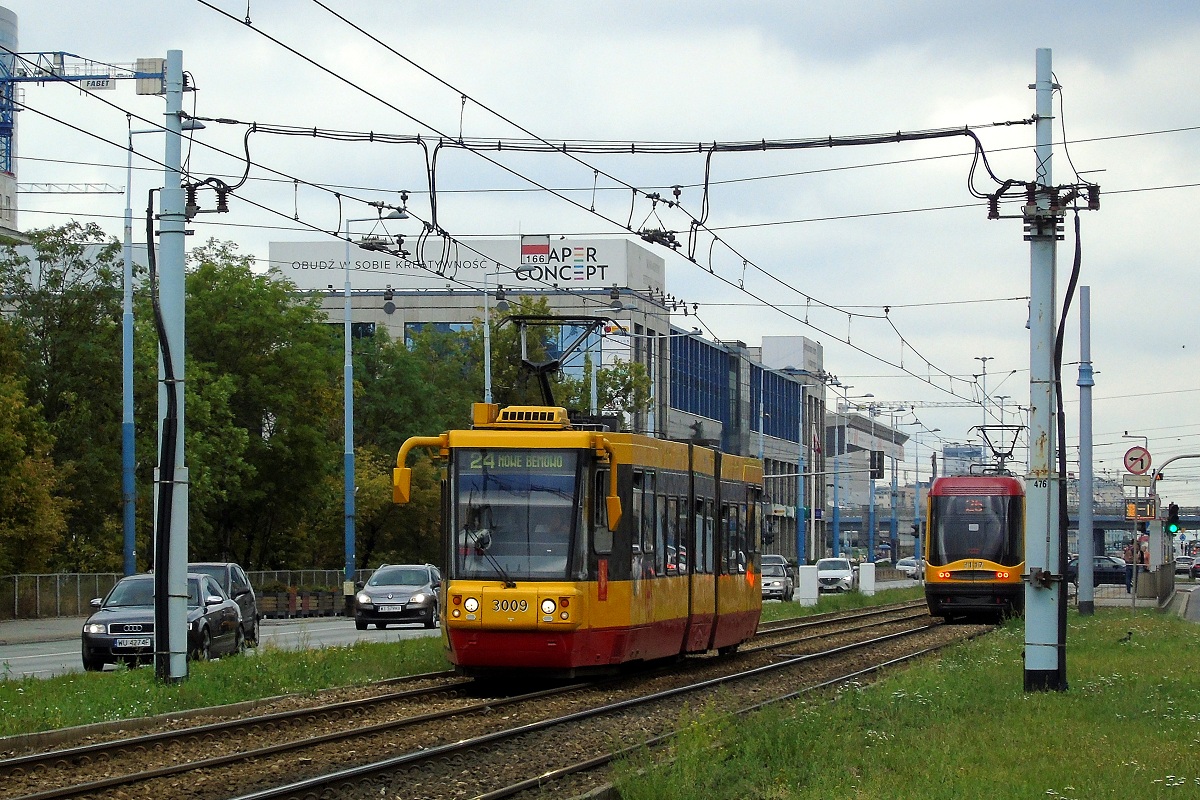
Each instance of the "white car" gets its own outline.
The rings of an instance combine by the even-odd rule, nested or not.
[[[922,565],[920,561],[913,557],[905,557],[896,562],[896,569],[912,580],[919,578],[922,570]]]
[[[857,585],[856,573],[849,559],[843,558],[825,558],[817,561],[818,590],[822,592],[846,592],[853,591]]]

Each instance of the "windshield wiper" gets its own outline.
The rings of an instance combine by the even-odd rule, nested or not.
[[[477,553],[483,555],[493,567],[503,581],[505,588],[515,588],[516,584],[509,576],[497,559],[490,552],[490,547],[492,543],[491,529],[494,524],[490,505],[475,506],[470,500],[468,504],[467,523],[464,527],[464,532]],[[484,527],[484,518],[493,523]],[[469,527],[473,521],[478,526],[473,530]]]

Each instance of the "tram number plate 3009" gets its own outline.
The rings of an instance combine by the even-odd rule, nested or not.
[[[495,612],[514,612],[523,613],[529,611],[529,604],[527,600],[523,599],[519,600],[499,599],[492,600],[492,610]]]

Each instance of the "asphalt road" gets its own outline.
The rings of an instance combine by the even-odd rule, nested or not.
[[[0,679],[18,679],[28,676],[41,678],[83,671],[80,650],[80,638],[84,618],[64,618],[49,620],[0,622]],[[359,641],[389,642],[401,639],[440,635],[440,629],[428,630],[419,625],[391,626],[383,631],[372,627],[365,631],[357,631],[352,617],[316,617],[295,619],[267,619],[260,623],[260,647],[295,650],[347,645]],[[255,650],[251,649],[247,652],[253,657]]]

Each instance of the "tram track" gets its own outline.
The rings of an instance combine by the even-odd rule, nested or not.
[[[500,798],[537,788],[536,796],[560,797],[568,796],[558,781],[602,767],[619,754],[664,741],[673,734],[682,699],[730,713],[762,707],[764,693],[775,703],[798,695],[795,686],[796,670],[813,673],[804,691],[837,685],[932,651],[972,634],[968,629],[931,623],[811,654],[785,656],[771,663],[525,724],[515,725],[420,752],[416,751],[297,782],[239,796],[236,800],[282,800],[286,798],[357,798],[376,797],[439,798],[461,797]],[[627,747],[612,747],[612,743],[633,740]],[[531,764],[530,754],[538,754],[537,764]]]
[[[512,696],[470,702],[471,682],[437,676],[440,685],[235,720],[28,755],[0,761],[0,776],[6,777],[0,796],[40,799],[103,795],[120,789],[120,797],[177,795],[160,787],[165,779],[180,790],[179,776],[217,774],[253,760],[261,770],[294,775],[287,765],[345,760],[348,751],[358,757],[380,747],[379,742],[386,738],[388,750],[409,746],[419,750],[438,745],[430,730],[461,729],[462,739],[487,735],[485,729],[494,728],[496,718],[522,720],[522,725],[536,722],[529,708],[571,702],[562,698],[573,693],[595,695],[618,681],[601,684],[574,684]],[[815,648],[816,641],[860,636],[869,627],[907,625],[915,614],[899,619],[880,619],[889,615],[906,615],[904,606],[883,610],[877,609],[772,627],[756,638],[765,639],[790,634],[789,638],[748,649],[737,659],[744,665],[762,666],[779,657],[770,653],[786,646]],[[688,659],[673,669],[647,673],[635,680],[661,680],[663,675],[680,677],[724,668],[729,659]],[[185,751],[203,749],[206,759],[188,760]],[[81,782],[78,773],[104,773],[100,778]],[[249,751],[237,744],[249,739],[259,745]],[[297,758],[295,754],[308,749],[319,755]],[[131,771],[121,764],[131,761],[140,768]],[[266,766],[273,761],[282,765],[277,769]]]

